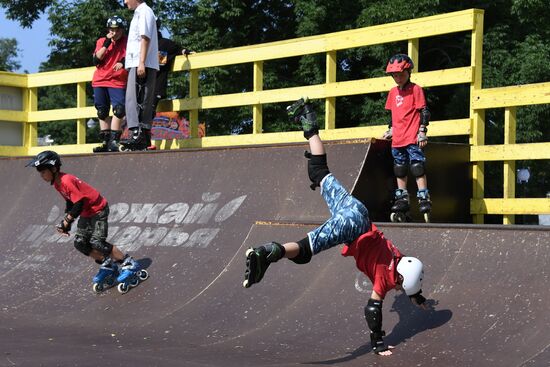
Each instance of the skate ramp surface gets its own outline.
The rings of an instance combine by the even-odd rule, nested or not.
[[[416,310],[404,295],[390,292],[384,303],[384,325],[389,343],[397,346],[394,357],[382,358],[370,353],[368,329],[362,312],[371,290],[369,281],[355,269],[354,262],[333,249],[313,258],[311,264],[300,266],[285,260],[273,265],[262,282],[247,289],[242,288],[245,249],[272,240],[297,241],[329,215],[318,191],[309,190],[302,144],[286,146],[191,151],[64,157],[64,169],[91,183],[107,197],[111,206],[111,240],[133,254],[149,272],[152,277],[123,296],[113,288],[98,296],[91,291],[91,279],[98,267],[73,249],[72,238],[67,242],[52,231],[63,210],[62,198],[31,169],[24,169],[25,159],[0,159],[3,210],[0,215],[0,366],[85,366],[137,364],[145,366],[292,366],[315,365],[352,366],[410,364],[416,365],[545,366],[550,356],[548,271],[550,231],[524,227],[486,227],[443,225],[379,225],[404,253],[417,256],[426,263],[425,295],[435,307],[429,311]],[[327,144],[331,171],[349,188],[356,186],[371,148],[367,141]]]

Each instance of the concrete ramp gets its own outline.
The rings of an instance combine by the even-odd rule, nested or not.
[[[0,366],[87,366],[110,365],[177,366],[283,366],[316,365],[353,366],[411,364],[415,365],[544,366],[549,359],[550,327],[548,277],[550,231],[524,227],[484,227],[444,225],[379,225],[405,253],[420,257],[427,264],[424,292],[435,308],[426,312],[414,309],[406,296],[391,292],[384,303],[384,324],[388,341],[397,347],[394,357],[382,358],[371,354],[363,311],[371,290],[369,282],[356,269],[353,261],[340,256],[337,248],[317,256],[305,267],[284,260],[271,267],[263,282],[248,289],[242,288],[245,248],[272,240],[291,241],[299,239],[329,215],[318,191],[309,190],[303,144],[286,146],[190,151],[63,157],[64,169],[93,184],[108,198],[111,206],[111,240],[136,256],[152,277],[123,296],[113,289],[96,296],[91,289],[91,279],[98,266],[72,249],[72,239],[61,238],[52,230],[63,212],[62,198],[30,168],[24,168],[26,158],[0,160],[1,193],[0,234]],[[371,147],[368,140],[327,144],[330,168],[347,188],[358,187]]]

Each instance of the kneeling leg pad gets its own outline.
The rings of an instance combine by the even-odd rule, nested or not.
[[[425,166],[424,162],[420,161],[415,161],[411,163],[410,170],[414,177],[420,177],[424,176],[425,172]]]
[[[104,120],[109,116],[110,108],[109,106],[101,105],[97,106],[96,105],[97,115],[100,120]]]
[[[305,237],[305,238],[297,242],[300,248],[299,253],[296,257],[289,259],[292,261],[297,264],[304,264],[309,263],[312,257],[312,254],[310,246],[308,237]]]
[[[89,241],[82,237],[77,235],[74,240],[74,247],[80,252],[86,256],[89,256],[92,248],[91,247]]]
[[[394,163],[394,168],[393,166],[394,174],[395,176],[399,178],[403,178],[407,176],[409,167],[408,164],[404,164]]]
[[[96,250],[106,256],[110,255],[112,251],[113,245],[104,240],[97,239],[92,237],[90,241],[91,248]]]
[[[308,152],[305,152],[305,157],[308,158],[308,175],[312,183],[310,186],[313,191],[317,187],[319,187],[322,180],[326,175],[330,174],[327,163],[327,159],[326,154],[320,155],[314,155]]]

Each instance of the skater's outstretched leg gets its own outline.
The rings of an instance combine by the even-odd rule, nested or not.
[[[318,128],[316,120],[316,116],[312,106],[307,98],[307,97],[299,100],[292,105],[287,107],[290,116],[296,120],[299,119],[302,123],[304,131],[304,136],[308,139],[310,150],[305,152],[305,156],[308,160],[308,175],[312,183],[310,186],[312,190],[319,186],[323,178],[330,173],[327,164],[327,158],[323,143],[318,134]]]
[[[300,123],[306,139],[310,139],[314,135],[318,134],[319,128],[317,121],[316,114],[310,101],[307,97],[305,97],[300,99],[291,105],[287,107],[287,112],[289,117],[295,121],[296,123]]]
[[[270,264],[276,262],[285,256],[286,251],[283,245],[276,242],[272,242],[260,246],[256,248],[251,248],[246,251],[246,264],[247,268],[245,272],[245,279],[242,285],[246,288],[250,287],[253,284],[260,282]]]
[[[298,264],[304,264],[309,262],[312,256],[308,238],[307,237],[297,242],[290,242],[282,245],[275,242],[271,242],[260,246],[256,248],[251,248],[246,251],[246,264],[245,279],[243,283],[244,288],[248,288],[252,285],[259,282],[263,279],[266,271],[270,264],[276,262],[282,258],[287,258]]]

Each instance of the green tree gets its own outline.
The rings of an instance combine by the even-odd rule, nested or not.
[[[18,21],[22,27],[27,28],[31,27],[33,22],[39,18],[44,13],[48,6],[52,4],[54,0],[0,0],[0,7],[4,8],[7,10],[6,14],[9,19]]]
[[[18,47],[18,43],[16,39],[12,38],[0,38],[0,71],[5,71],[14,72],[19,69],[21,65],[16,59],[19,51]]]

